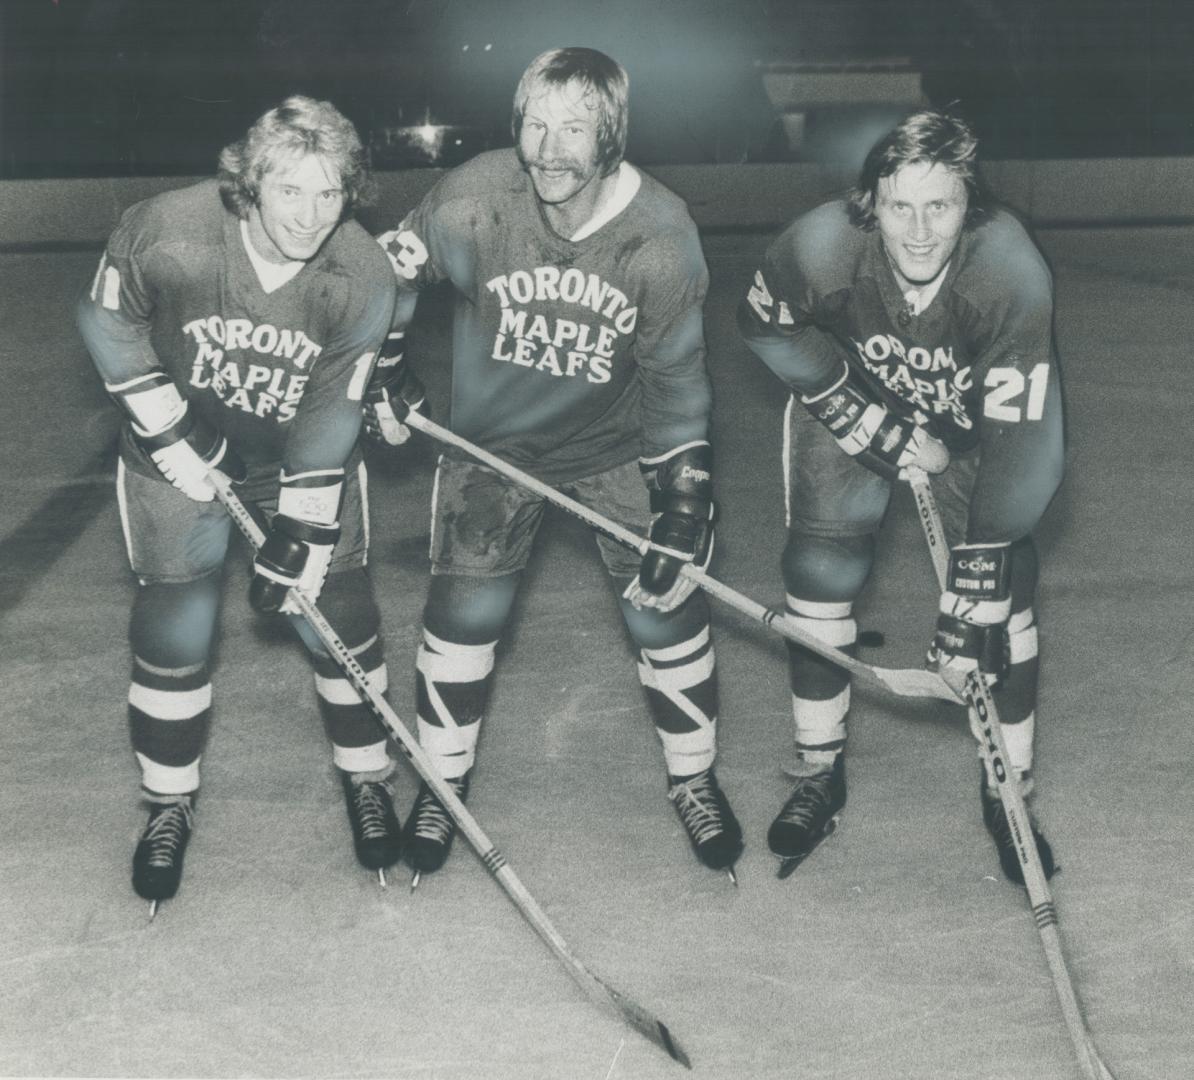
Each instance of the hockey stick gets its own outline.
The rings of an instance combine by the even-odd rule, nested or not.
[[[968,707],[971,728],[977,740],[989,775],[994,777],[1012,834],[1035,919],[1066,1025],[1085,1080],[1114,1080],[1114,1076],[1099,1055],[1085,1021],[1062,950],[1056,910],[1033,838],[1029,814],[1018,786],[1007,763],[1009,758],[994,699],[983,675],[976,671],[967,676],[961,691]],[[908,478],[940,588],[945,589],[948,570],[949,549],[940,514],[927,474],[918,469],[911,470]]]
[[[434,764],[385,699],[373,687],[366,672],[316,606],[303,592],[293,588],[290,592],[302,614],[346,676],[411,760],[413,767],[438,798],[477,853],[486,869],[498,881],[514,904],[589,997],[598,1004],[613,1007],[622,1020],[686,1068],[692,1068],[688,1058],[665,1024],[597,976],[578,958],[451,787],[442,780]],[[255,551],[265,542],[265,533],[223,475],[213,470],[209,475],[220,500]]]
[[[765,607],[728,586],[693,564],[684,564],[681,572],[690,577],[704,590],[731,607],[773,629],[783,637],[826,659],[849,673],[899,696],[936,698],[956,703],[961,700],[958,694],[939,674],[919,668],[899,669],[875,667],[823,642],[789,621],[782,610]],[[401,422],[445,444],[455,447],[616,541],[643,554],[650,548],[647,540],[509,463],[413,411]]]

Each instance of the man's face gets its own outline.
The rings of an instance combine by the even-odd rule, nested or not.
[[[875,205],[875,214],[885,250],[903,287],[914,287],[929,283],[939,274],[953,253],[963,228],[968,200],[965,185],[955,172],[939,164],[913,163],[902,167],[890,176],[879,180]]]
[[[591,183],[598,174],[598,110],[586,104],[583,91],[576,83],[561,86],[550,86],[531,96],[526,105],[519,140],[519,154],[530,176],[537,195],[542,202],[557,206],[575,200],[579,203],[591,198],[596,202],[597,186]]]
[[[256,251],[268,261],[281,264],[290,261],[306,261],[312,258],[339,222],[344,204],[344,196],[338,175],[317,155],[309,154],[292,163],[286,163],[265,175],[260,186],[257,205],[250,211],[248,221],[250,238]]]

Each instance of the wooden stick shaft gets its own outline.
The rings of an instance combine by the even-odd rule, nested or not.
[[[289,593],[318,637],[391,735],[398,741],[422,779],[437,796],[490,873],[494,876],[523,916],[562,963],[588,996],[597,1003],[615,1008],[623,1020],[659,1046],[675,1060],[688,1067],[688,1059],[663,1024],[596,976],[576,955],[456,793],[440,776],[437,768],[388,703],[371,683],[369,676],[313,602],[301,590],[291,589]],[[211,473],[218,497],[255,550],[265,542],[264,532],[221,473]]]
[[[1016,847],[1032,909],[1063,1016],[1085,1080],[1106,1080],[1112,1075],[1100,1059],[1088,1029],[1064,957],[1057,922],[1057,914],[1032,833],[1030,817],[1009,762],[1009,758],[993,695],[981,673],[975,670],[966,678],[963,693],[967,703],[971,726],[990,776],[994,776]],[[949,548],[939,511],[927,475],[917,469],[908,478],[940,589],[944,589],[947,580]]]

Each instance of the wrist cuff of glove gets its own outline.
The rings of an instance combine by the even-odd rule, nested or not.
[[[976,624],[950,615],[942,614],[938,618],[934,646],[939,652],[974,661],[983,672],[1000,673],[1006,670],[1008,662],[1008,636],[1005,624],[985,625]]]
[[[866,451],[894,476],[898,473],[902,457],[914,435],[916,426],[887,412],[870,440]]]
[[[1009,544],[979,544],[967,543],[951,549],[945,590],[965,600],[976,601],[987,601],[1006,605],[1010,613],[1011,552]]]
[[[341,532],[339,522],[328,524],[319,524],[298,519],[280,513],[274,516],[272,524],[273,529],[289,538],[314,546],[333,546],[337,541]]]
[[[657,515],[667,513],[681,515],[692,519],[699,524],[713,520],[715,515],[715,503],[707,496],[671,491],[653,491],[650,495],[650,506],[652,513]]]
[[[388,367],[400,362],[403,358],[405,346],[405,331],[395,331],[389,333],[382,345],[379,354],[380,358],[379,367]]]
[[[145,434],[134,421],[132,427],[137,443],[150,453],[171,446],[180,441],[190,441],[195,427],[195,414],[187,407],[174,424],[153,434]]]
[[[801,402],[814,418],[822,424],[836,437],[842,437],[849,433],[859,422],[868,406],[873,403],[850,382],[850,373],[847,365],[840,378],[831,386],[817,395],[801,396]]]

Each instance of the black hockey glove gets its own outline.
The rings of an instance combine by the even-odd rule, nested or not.
[[[1009,544],[963,544],[951,549],[945,589],[940,599],[936,634],[927,656],[928,666],[933,670],[968,674],[977,668],[991,686],[1007,676],[1009,665],[1008,621],[1011,608],[1010,576],[1011,560]]]
[[[893,415],[847,364],[843,364],[843,375],[830,388],[815,395],[800,397],[801,403],[833,436],[842,450],[879,475],[890,480],[906,478],[902,470],[915,466],[932,475],[944,471],[950,460],[947,448],[923,427],[910,420]]]
[[[663,458],[643,460],[640,464],[650,495],[653,518],[649,536],[650,548],[643,558],[638,576],[625,594],[637,606],[650,606],[666,611],[679,607],[696,587],[696,582],[680,572],[685,563],[692,563],[704,570],[712,557],[715,508],[712,497],[712,449],[708,443],[698,442],[678,449]]]
[[[291,588],[299,589],[314,603],[326,578],[335,545],[340,535],[339,508],[343,485],[343,471],[334,471],[290,478],[283,474],[276,513],[265,540],[255,557],[249,595],[251,607],[262,613],[299,613],[298,606],[287,596]]]
[[[390,333],[382,349],[366,392],[363,406],[365,431],[370,439],[383,446],[400,446],[410,439],[411,429],[403,422],[411,410],[429,418],[430,413],[423,385],[404,358],[404,333]]]

